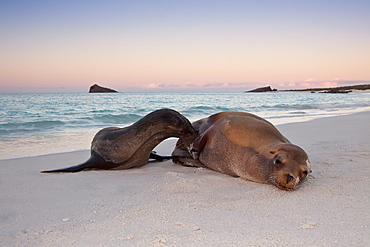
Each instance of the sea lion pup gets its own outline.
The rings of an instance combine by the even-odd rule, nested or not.
[[[285,137],[269,122],[264,119],[249,113],[232,111],[218,113],[197,121],[193,123],[193,127],[199,132],[199,137],[190,145],[180,138],[177,143],[172,155],[177,157],[173,158],[174,162],[186,166],[205,167],[222,173],[260,183],[268,183],[276,185],[279,189],[292,190],[311,172],[308,156],[304,150],[293,144]]]
[[[88,169],[126,169],[143,166],[148,163],[149,158],[153,158],[158,160],[162,160],[167,157],[160,156],[151,151],[162,141],[170,137],[178,137],[186,140],[190,139],[193,141],[197,136],[197,132],[192,126],[188,119],[176,111],[169,109],[159,109],[147,115],[130,126],[122,128],[114,127],[105,128],[99,131],[95,136],[91,144],[91,157],[84,163],[79,165],[61,169],[46,171],[42,173],[69,172],[77,172]]]

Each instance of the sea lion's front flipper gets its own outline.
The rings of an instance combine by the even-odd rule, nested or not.
[[[210,127],[203,133],[196,138],[192,144],[190,144],[188,152],[192,157],[194,160],[198,160],[201,152],[206,144],[208,140],[208,136],[214,132],[214,128]]]
[[[41,171],[41,173],[59,173],[74,172],[78,172],[84,170],[92,169],[95,168],[99,168],[99,165],[101,161],[100,158],[95,155],[91,155],[91,156],[87,161],[83,163],[78,165],[65,168],[58,169],[54,170]]]

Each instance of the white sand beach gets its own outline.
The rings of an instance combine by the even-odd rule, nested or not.
[[[40,174],[41,170],[66,167],[83,162],[89,157],[89,151],[83,151],[0,161],[0,246],[370,246],[370,111],[351,115],[319,119],[307,122],[278,125],[279,130],[294,143],[306,150],[311,160],[313,173],[294,191],[283,191],[271,185],[253,183],[206,169],[183,167],[168,161],[160,163],[151,163],[141,168],[118,171],[88,171],[72,174]],[[170,154],[176,140],[172,139],[161,144],[156,150],[159,154]]]

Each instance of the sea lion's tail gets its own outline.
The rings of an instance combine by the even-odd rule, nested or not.
[[[87,161],[83,163],[78,165],[65,168],[58,169],[54,170],[41,171],[41,173],[59,173],[74,172],[78,172],[84,170],[95,168],[96,168],[98,163],[100,162],[99,158],[94,155],[92,155]]]

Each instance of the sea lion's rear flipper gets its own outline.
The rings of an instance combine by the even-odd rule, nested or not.
[[[155,153],[157,152],[153,151],[150,154],[149,160],[150,159],[155,159],[157,161],[163,161],[168,160],[173,158],[173,156],[162,156]]]
[[[78,165],[65,168],[58,169],[54,170],[41,171],[41,173],[59,173],[74,172],[78,172],[84,170],[96,168],[98,168],[99,162],[100,164],[100,160],[96,155],[92,155],[87,161],[83,163]]]
[[[167,160],[172,159],[173,162],[184,166],[195,167],[206,167],[198,160],[194,160],[191,156],[186,153],[183,154],[185,155],[181,155],[163,156],[157,155],[155,151],[152,151],[151,155],[150,153],[150,159],[154,159],[157,161],[163,161]]]

